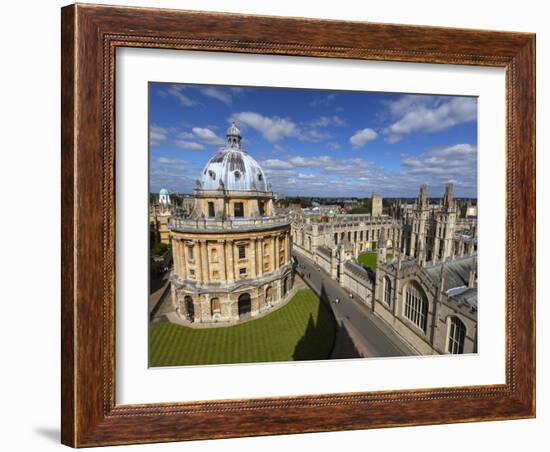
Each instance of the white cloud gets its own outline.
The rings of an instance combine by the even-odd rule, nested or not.
[[[417,156],[402,156],[401,162],[407,174],[418,178],[424,182],[431,184],[439,185],[443,183],[453,181],[459,185],[466,187],[473,188],[477,186],[476,182],[477,176],[477,148],[469,144],[457,144],[455,145],[434,149]]]
[[[420,95],[405,94],[400,97],[396,100],[387,101],[383,101],[383,104],[386,106],[393,117],[398,117],[402,116],[407,112],[422,105],[427,105],[431,102],[433,98],[432,96]]]
[[[275,191],[287,194],[310,196],[367,196],[373,191],[381,192],[385,196],[415,196],[421,183],[427,183],[432,196],[439,196],[443,191],[445,183],[453,181],[455,185],[455,193],[465,196],[475,196],[477,188],[476,177],[477,152],[476,147],[468,144],[459,144],[430,150],[419,155],[403,155],[401,159],[402,170],[387,170],[381,165],[362,158],[334,158],[330,156],[305,156],[299,155],[289,156],[268,164],[265,171]]]
[[[416,131],[430,133],[441,131],[460,124],[475,120],[477,116],[477,102],[475,98],[457,97],[446,98],[430,96],[403,96],[397,101],[386,103],[392,115],[399,118],[384,130],[387,142],[394,143],[400,140],[406,135]]]
[[[327,106],[331,104],[336,98],[336,94],[334,93],[330,93],[332,94],[323,95],[317,98],[310,102],[310,106],[315,108],[321,106]]]
[[[331,150],[337,150],[341,148],[341,145],[339,143],[333,142],[328,144],[327,143],[327,147]]]
[[[340,126],[345,125],[344,120],[337,115],[329,116],[322,116],[316,119],[303,123],[299,126],[291,118],[282,118],[277,116],[269,117],[256,112],[240,112],[234,114],[231,119],[237,121],[238,125],[255,129],[268,141],[275,143],[285,138],[296,138],[301,141],[314,142],[320,142],[325,141],[331,138],[331,134],[323,129],[332,125]]]
[[[277,159],[268,159],[263,161],[262,162],[262,168],[266,170],[280,170],[293,169],[294,167],[292,164],[286,161],[281,160]]]
[[[321,116],[315,119],[308,122],[309,127],[318,127],[339,126],[343,126],[347,124],[342,118],[337,115],[333,115],[331,116]]]
[[[166,141],[168,133],[166,129],[155,125],[151,125],[149,132],[149,139],[151,147],[159,147],[162,143]]]
[[[185,142],[192,141],[199,141],[203,144],[210,145],[222,145],[224,142],[224,140],[216,135],[216,133],[209,128],[193,127],[191,132],[181,131],[175,135],[176,137],[181,139]]]
[[[199,143],[183,140],[177,140],[174,142],[176,146],[183,149],[192,150],[204,150],[205,146]]]
[[[185,161],[180,159],[173,159],[165,157],[160,157],[156,159],[159,164],[172,165],[180,165],[185,163]]]
[[[309,129],[305,130],[302,130],[299,135],[298,138],[302,141],[316,142],[320,142],[325,141],[331,137],[330,133],[322,131],[315,129]]]
[[[201,93],[206,96],[213,98],[223,103],[228,106],[232,106],[232,96],[226,91],[222,89],[213,87],[209,87],[201,89]]]
[[[224,140],[217,136],[211,129],[205,128],[194,127],[192,130],[194,135],[201,141],[206,144],[213,145],[220,145],[224,143]]]
[[[285,164],[284,169],[299,168],[307,168],[316,169],[323,172],[328,173],[356,175],[360,172],[371,168],[372,163],[360,158],[336,159],[329,156],[303,157],[302,156],[295,156],[280,160],[276,160]]]
[[[356,148],[362,147],[367,143],[377,138],[378,134],[374,130],[369,128],[364,128],[366,129],[359,130],[351,137],[350,137],[349,141],[355,149]]]
[[[179,132],[177,135],[178,138],[187,139],[193,139],[194,137],[193,133],[189,132]]]
[[[374,191],[380,192],[385,196],[415,196],[421,183],[428,183],[430,196],[440,196],[443,192],[445,182],[455,181],[456,196],[476,196],[476,159],[477,153],[475,147],[466,143],[429,150],[419,155],[405,155],[401,156],[402,170],[388,170],[380,165],[362,158],[334,158],[328,155],[315,156],[297,155],[259,160],[268,180],[276,192],[288,195],[319,196],[368,196]],[[184,165],[187,191],[192,191],[193,182],[199,170],[187,171],[189,165]],[[183,176],[171,166],[167,166],[171,174]],[[164,174],[163,180],[167,180],[163,185],[172,187]]]
[[[240,124],[251,127],[261,133],[264,138],[273,143],[287,137],[295,137],[299,135],[299,130],[295,123],[291,119],[281,118],[276,116],[272,117],[267,117],[255,112],[241,112],[233,115],[232,119],[236,120]]]
[[[192,106],[197,103],[184,94],[185,87],[180,85],[170,85],[165,91],[166,93],[171,95],[177,98],[183,106],[188,106],[186,107]]]

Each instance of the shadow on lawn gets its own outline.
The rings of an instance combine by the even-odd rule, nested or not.
[[[295,348],[293,355],[294,360],[318,360],[334,358],[354,358],[360,356],[345,326],[337,323],[332,312],[330,305],[330,300],[322,283],[321,289],[319,306],[316,318],[310,314],[304,335],[298,342]],[[338,349],[336,356],[332,356],[336,345]],[[323,342],[325,346],[320,346]]]

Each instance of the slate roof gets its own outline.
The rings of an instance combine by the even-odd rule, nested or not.
[[[322,245],[317,248],[317,251],[329,257],[333,256],[332,255],[331,249],[326,246]]]
[[[363,279],[372,281],[375,273],[371,273],[361,265],[356,262],[352,260],[349,260],[344,263],[345,268],[355,275]]]
[[[477,288],[468,288],[469,275],[471,270],[477,271],[477,256],[464,257],[442,263],[438,263],[424,268],[425,271],[435,285],[439,284],[442,268],[444,279],[444,292],[449,296],[457,300],[462,303],[465,303],[477,309]]]

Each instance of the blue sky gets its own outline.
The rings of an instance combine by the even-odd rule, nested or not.
[[[363,92],[154,83],[149,83],[150,107],[150,190],[155,193],[163,186],[171,191],[192,193],[195,181],[210,158],[224,143],[226,130],[231,120],[235,120],[242,133],[244,149],[260,163],[274,191],[283,195],[368,197],[375,191],[385,197],[416,196],[420,184],[427,183],[429,196],[442,196],[444,184],[451,181],[455,184],[455,196],[477,197],[477,99],[471,97],[417,95]]]

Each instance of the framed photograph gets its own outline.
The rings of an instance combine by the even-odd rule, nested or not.
[[[524,418],[535,417],[535,39],[533,34],[76,4],[62,8],[62,443],[79,447]]]

